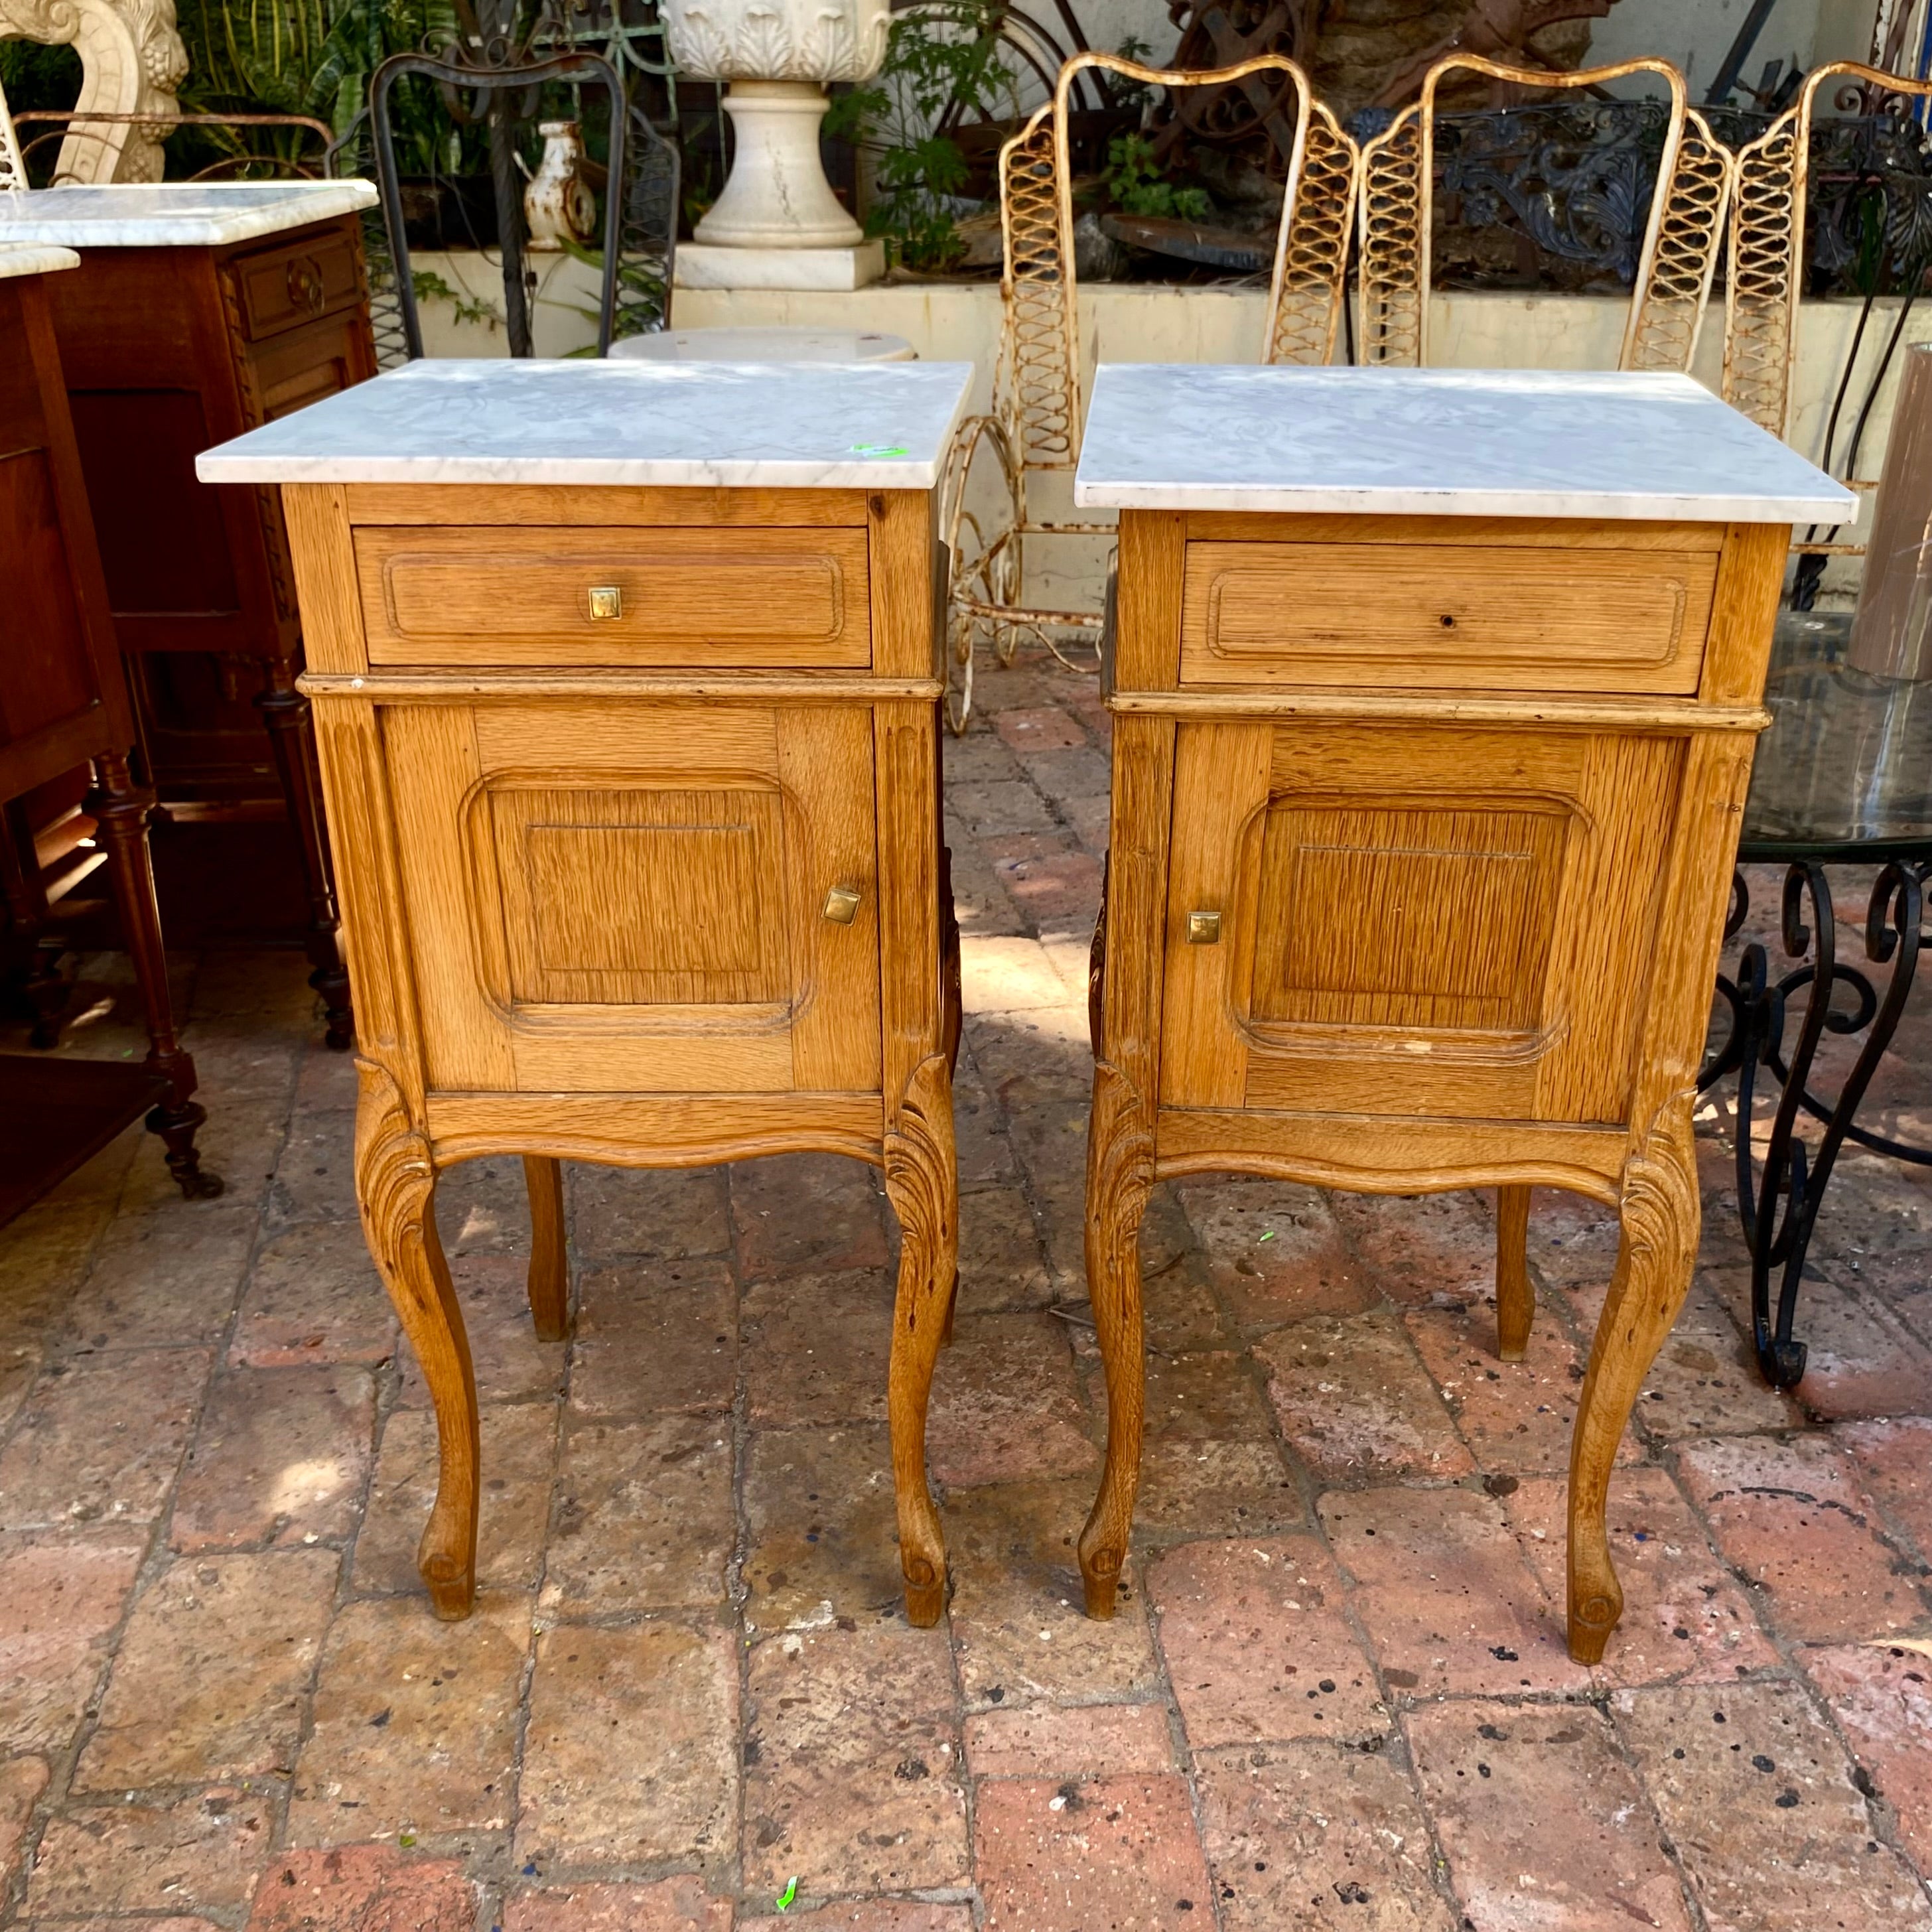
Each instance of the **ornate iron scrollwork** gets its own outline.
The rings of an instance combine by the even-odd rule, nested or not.
[[[1784,885],[1780,938],[1787,956],[1806,962],[1773,981],[1765,946],[1755,941],[1744,947],[1735,980],[1720,976],[1717,991],[1729,1010],[1730,1034],[1700,1072],[1700,1090],[1735,1069],[1738,1075],[1736,1169],[1738,1215],[1751,1261],[1753,1342],[1761,1372],[1774,1387],[1790,1388],[1803,1377],[1807,1348],[1792,1334],[1799,1286],[1820,1205],[1844,1142],[1914,1164],[1932,1166],[1932,1150],[1908,1145],[1857,1125],[1856,1114],[1900,1020],[1912,985],[1920,948],[1922,889],[1932,861],[1892,861],[1879,872],[1868,907],[1864,938],[1867,959],[1892,969],[1882,998],[1864,971],[1839,961],[1830,886],[1822,864],[1802,860],[1790,865]],[[1816,1054],[1826,1034],[1864,1036],[1835,1099],[1827,1102],[1809,1086]],[[1780,1094],[1762,1158],[1754,1167],[1752,1118],[1757,1069],[1767,1068]],[[1734,874],[1726,938],[1736,935],[1749,912],[1749,895],[1741,872]],[[1788,1060],[1784,1055],[1788,1003],[1798,993],[1806,994],[1803,1018]],[[1796,1132],[1801,1110],[1825,1126],[1814,1149]],[[1840,984],[1851,996],[1849,1010],[1834,1000]],[[1774,1271],[1779,1276],[1774,1313],[1770,1291]]]

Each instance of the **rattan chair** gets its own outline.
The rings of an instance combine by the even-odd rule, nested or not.
[[[1854,80],[1884,98],[1932,100],[1932,80],[1916,81],[1851,62],[1822,66],[1807,76],[1796,103],[1736,157],[1737,178],[1730,251],[1722,393],[1726,400],[1780,440],[1788,440],[1791,425],[1796,327],[1804,274],[1810,152],[1816,95],[1831,82]],[[1792,546],[1801,555],[1862,556],[1867,547],[1862,542],[1807,542]],[[1847,478],[1847,486],[1862,494],[1876,490],[1876,480]],[[1828,465],[1832,452],[1826,448],[1818,460]]]
[[[1617,366],[1626,370],[1688,369],[1709,298],[1733,177],[1733,158],[1699,113],[1688,106],[1684,77],[1672,64],[1654,57],[1567,73],[1509,66],[1469,54],[1453,53],[1435,64],[1424,79],[1419,98],[1362,148],[1359,206],[1360,359],[1365,364],[1427,365],[1436,93],[1445,77],[1458,71],[1477,73],[1504,83],[1551,91],[1588,88],[1640,71],[1658,75],[1670,88],[1671,108],[1644,241],[1639,260]]]
[[[1068,136],[1070,97],[1082,73],[1100,68],[1142,86],[1172,88],[1227,85],[1268,70],[1283,74],[1298,104],[1262,345],[1263,362],[1317,364],[1331,358],[1340,332],[1359,152],[1292,59],[1271,55],[1214,70],[1167,71],[1102,52],[1082,52],[1061,68],[1053,95],[1000,150],[998,176],[1004,240],[1002,336],[992,412],[962,423],[951,448],[940,496],[941,528],[952,558],[948,605],[949,719],[962,732],[970,713],[975,642],[988,635],[1000,662],[1010,662],[1022,636],[1039,636],[1070,668],[1055,633],[1099,640],[1102,611],[1032,608],[1022,602],[1028,538],[1107,534],[1108,524],[1038,521],[1028,513],[1028,478],[1042,472],[1072,472],[1078,464],[1082,413],[1072,178]],[[998,508],[986,525],[967,501],[975,459],[990,449],[999,466]]]

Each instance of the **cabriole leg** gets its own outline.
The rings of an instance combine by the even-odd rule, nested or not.
[[[526,1155],[523,1161],[529,1200],[532,1237],[527,1289],[537,1338],[544,1342],[558,1342],[566,1339],[569,1330],[568,1255],[565,1228],[561,1162],[554,1158]]]
[[[1507,1363],[1524,1360],[1532,1328],[1535,1309],[1534,1291],[1527,1270],[1527,1241],[1531,1190],[1526,1186],[1505,1186],[1497,1189],[1496,1282],[1497,1294],[1498,1358]]]
[[[466,1332],[440,1243],[434,1214],[434,1172],[427,1139],[411,1123],[391,1076],[373,1063],[362,1059],[356,1148],[356,1191],[367,1243],[422,1370],[434,1404],[438,1426],[440,1471],[437,1493],[419,1546],[418,1566],[437,1617],[450,1621],[467,1617],[473,1606],[478,1491],[479,1438],[476,1390]]]
[[[1686,1094],[1669,1102],[1625,1166],[1621,1202],[1622,1233],[1615,1274],[1594,1338],[1574,1433],[1570,1472],[1568,1568],[1569,1648],[1576,1661],[1592,1665],[1600,1660],[1608,1636],[1621,1616],[1624,1598],[1610,1558],[1605,1521],[1608,1481],[1635,1397],[1687,1295],[1699,1237],[1700,1204],[1690,1122],[1691,1095]]]
[[[1101,1619],[1112,1616],[1119,1575],[1126,1553],[1139,1476],[1144,1399],[1144,1371],[1139,1236],[1152,1182],[1151,1127],[1132,1085],[1110,1064],[1097,1062],[1088,1148],[1084,1244],[1089,1294],[1108,1392],[1108,1436],[1100,1488],[1078,1545],[1087,1614]]]
[[[949,1331],[957,1275],[957,1189],[950,1067],[943,1053],[920,1063],[885,1138],[884,1169],[886,1193],[901,1226],[901,1253],[889,1374],[889,1406],[901,1561],[909,1621],[920,1627],[937,1624],[945,1606],[946,1573],[943,1534],[928,1485],[926,1460],[926,1412],[936,1358]]]

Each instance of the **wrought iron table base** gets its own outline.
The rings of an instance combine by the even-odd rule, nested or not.
[[[1743,1234],[1751,1258],[1753,1343],[1762,1373],[1774,1388],[1791,1388],[1803,1376],[1808,1351],[1792,1334],[1798,1288],[1820,1205],[1845,1141],[1916,1165],[1932,1166],[1932,1150],[1901,1143],[1857,1125],[1855,1117],[1909,998],[1919,952],[1922,890],[1932,860],[1892,860],[1883,866],[1871,890],[1864,938],[1868,959],[1892,968],[1882,1000],[1864,971],[1838,961],[1836,921],[1823,863],[1804,858],[1790,864],[1782,893],[1782,943],[1789,956],[1809,960],[1774,982],[1765,946],[1754,941],[1740,955],[1736,980],[1719,976],[1717,988],[1731,1012],[1730,1036],[1706,1061],[1698,1084],[1706,1090],[1732,1068],[1738,1071],[1737,1195]],[[1843,1036],[1864,1034],[1856,1059],[1834,1102],[1820,1100],[1809,1088],[1814,1057],[1826,1031]],[[1763,1158],[1754,1179],[1750,1121],[1757,1068],[1767,1067],[1781,1091]],[[1784,1058],[1786,1002],[1808,988],[1804,1016],[1789,1062]],[[1749,912],[1749,896],[1741,871],[1735,874],[1726,938],[1736,935]],[[1800,1109],[1825,1124],[1814,1151],[1796,1132]],[[1855,1002],[1850,1010],[1833,1010],[1834,994],[1842,983]],[[1773,1273],[1779,1276],[1774,1317],[1770,1295]]]

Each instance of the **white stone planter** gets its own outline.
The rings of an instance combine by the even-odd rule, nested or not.
[[[865,81],[883,62],[890,22],[889,0],[662,0],[669,51],[682,76],[729,82],[724,106],[734,123],[736,150],[724,191],[694,230],[695,247],[679,251],[680,280],[700,286],[856,287],[883,271],[883,254],[838,203],[825,177],[819,153],[818,128],[827,106],[826,82]]]

